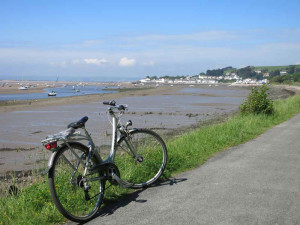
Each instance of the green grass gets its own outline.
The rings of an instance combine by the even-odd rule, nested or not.
[[[275,114],[271,116],[261,115],[250,115],[244,116],[238,115],[231,117],[225,122],[194,130],[173,138],[167,142],[169,160],[165,174],[168,177],[177,173],[197,167],[219,152],[225,150],[230,147],[246,142],[256,137],[272,127],[292,117],[296,114],[300,112],[300,94],[284,100],[274,101],[275,110]],[[41,179],[39,181],[21,191],[23,192],[18,196],[8,196],[0,198],[0,224],[44,224],[59,223],[65,221],[53,204],[50,195],[48,184],[45,180]],[[117,187],[111,187],[105,194],[106,203],[117,200],[125,196],[130,190]]]
[[[289,67],[289,65],[285,65],[287,66],[259,66],[255,67],[255,71],[256,70],[268,69],[269,72],[277,70],[287,70],[285,69]],[[295,65],[294,64],[295,68],[300,68],[300,65]]]
[[[210,126],[202,129],[196,130],[181,136],[167,144],[170,151],[168,170],[170,173],[186,171],[187,170],[195,167],[203,163],[208,159],[214,156],[215,154],[228,148],[248,141],[256,137],[270,128],[290,118],[295,114],[300,112],[300,96],[295,96],[283,101],[276,101],[275,106],[276,114],[271,116],[261,115],[253,115],[243,116],[239,115],[229,118],[226,122]]]

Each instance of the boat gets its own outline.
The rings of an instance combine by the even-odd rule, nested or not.
[[[56,93],[53,89],[52,91],[48,93],[48,96],[56,96]],[[55,86],[59,78],[59,76],[58,76],[54,85],[54,89],[55,87]]]
[[[48,96],[56,96],[56,92],[54,91],[52,91],[48,93]]]
[[[75,86],[74,87],[73,85],[72,90],[75,90]]]
[[[20,90],[28,90],[28,87],[27,86],[23,86],[18,88]]]
[[[78,89],[76,89],[76,92],[80,92],[80,90]]]

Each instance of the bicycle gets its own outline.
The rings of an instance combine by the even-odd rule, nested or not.
[[[57,208],[62,215],[75,222],[85,222],[93,218],[99,209],[102,203],[107,182],[111,185],[119,185],[124,188],[145,188],[155,183],[162,174],[167,164],[167,149],[163,140],[158,134],[151,130],[133,128],[129,129],[132,125],[131,119],[124,126],[120,118],[129,107],[126,105],[116,104],[115,100],[109,102],[103,102],[104,105],[109,105],[108,113],[112,127],[112,142],[109,156],[104,160],[101,159],[100,155],[96,150],[94,142],[85,127],[88,117],[84,117],[78,121],[68,125],[68,129],[57,134],[49,135],[42,142],[46,149],[52,151],[47,167],[44,174],[48,174],[48,180],[51,196]],[[83,134],[76,130],[81,128],[85,134]],[[79,141],[88,141],[87,146]]]

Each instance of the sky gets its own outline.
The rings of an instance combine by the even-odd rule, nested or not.
[[[88,81],[117,81],[136,80],[149,76],[180,75],[195,75],[210,69],[222,68],[228,66],[240,68],[250,65],[256,66],[285,65],[300,64],[300,1],[285,0],[259,1],[224,0],[204,1],[155,0],[147,1],[123,1],[83,0],[79,1],[33,0],[20,1],[12,0],[0,0],[0,79],[9,79],[54,80],[59,76],[61,80]]]

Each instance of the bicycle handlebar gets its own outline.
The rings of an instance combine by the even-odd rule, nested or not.
[[[108,108],[111,110],[116,109],[121,110],[125,110],[129,107],[126,105],[116,104],[116,101],[114,100],[110,101],[104,101],[103,104],[105,105],[109,105],[113,107]]]
[[[114,100],[110,101],[104,101],[103,104],[106,105],[116,106],[116,101]]]

